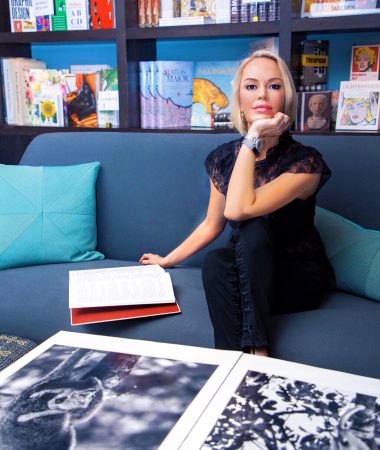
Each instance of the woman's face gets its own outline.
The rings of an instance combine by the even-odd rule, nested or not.
[[[309,103],[309,108],[312,113],[317,116],[322,116],[326,108],[325,98],[321,95],[316,94],[311,97]]]
[[[369,68],[370,62],[370,58],[368,54],[366,53],[362,53],[358,55],[357,60],[357,65],[360,72],[367,71]]]
[[[260,119],[271,118],[278,112],[283,112],[285,103],[285,92],[283,79],[277,63],[271,59],[262,57],[253,60],[244,67],[242,74],[239,91],[240,99],[240,109],[244,114],[249,127],[255,121]]]
[[[366,116],[366,106],[364,100],[357,100],[359,101],[355,101],[348,105],[348,113],[350,121],[354,124],[356,124],[360,123],[365,120]]]

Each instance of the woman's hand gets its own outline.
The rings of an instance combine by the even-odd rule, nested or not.
[[[163,268],[168,268],[173,267],[173,265],[169,263],[169,262],[166,257],[161,257],[160,255],[156,254],[148,253],[144,253],[139,260],[139,263],[145,265],[152,265],[157,264],[161,266]]]
[[[247,133],[260,138],[267,137],[273,137],[282,135],[289,126],[289,122],[290,118],[285,114],[281,112],[277,112],[273,118],[264,119],[260,119],[252,123]]]

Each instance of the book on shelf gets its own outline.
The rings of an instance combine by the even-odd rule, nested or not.
[[[332,91],[322,91],[318,92],[298,92],[298,108],[297,121],[298,125],[297,129],[304,132],[311,131],[329,131],[331,120],[331,103]]]
[[[2,60],[3,70],[3,88],[5,100],[5,108],[6,120],[8,124],[19,125],[29,125],[26,103],[27,99],[26,95],[28,87],[28,74],[30,69],[45,68],[46,64],[42,61],[28,58],[15,57],[17,58],[7,58]]]
[[[298,90],[303,91],[315,91],[326,90],[327,86],[328,63],[329,41],[325,40],[304,40],[300,42],[299,55],[299,65]]]
[[[73,64],[71,65],[70,66],[70,73],[73,74],[89,74],[98,72],[104,69],[108,69],[111,68],[110,65],[106,64]]]
[[[180,17],[181,13],[181,5],[180,0],[161,0],[160,5],[160,18],[167,18]]]
[[[170,275],[157,265],[151,266],[137,266],[73,271],[69,272],[69,305],[73,324],[125,319],[166,314],[179,313],[180,310],[175,298]]]
[[[85,30],[89,29],[89,9],[88,0],[66,0],[66,10],[67,30]]]
[[[216,15],[216,0],[181,0],[181,16],[184,17],[198,16],[199,17],[209,17],[215,21]]]
[[[250,53],[261,50],[267,50],[272,52],[278,55],[279,53],[279,38],[277,37],[268,37],[270,38],[256,39],[250,44]]]
[[[9,0],[10,23],[12,32],[23,32],[36,31],[36,23],[33,4],[32,1],[24,2],[16,2],[13,0]]]
[[[67,105],[66,100],[68,89],[66,81],[66,77],[70,71],[66,69],[59,70],[55,69],[31,69],[27,71],[27,87],[25,93],[25,99],[24,122],[25,125],[32,125],[41,126],[40,106],[40,96],[47,94],[55,94],[55,98],[57,102],[62,99],[63,117],[64,126],[68,124],[67,115]]]
[[[68,86],[67,101],[69,124],[74,127],[97,127],[97,95],[100,84],[100,78],[99,71],[95,73],[87,74],[71,74],[66,77],[66,82]]]
[[[380,419],[380,380],[276,359],[244,354],[239,351],[218,350],[191,346],[60,331],[0,372],[0,394],[3,412],[1,442],[14,444],[16,435],[19,448],[50,448],[53,433],[55,448],[109,448],[111,444],[114,450],[123,450],[127,447],[143,448],[192,450],[226,448],[297,448],[341,448],[348,442],[354,449],[377,448]]]
[[[226,114],[231,112],[232,88],[232,81],[236,70],[239,64],[239,61],[200,61],[195,63],[194,73],[191,127],[214,128],[215,114]]]
[[[303,0],[301,12],[301,17],[306,17],[315,18],[319,17],[342,16],[364,14],[380,13],[380,6],[377,0],[324,0]]]
[[[375,131],[380,129],[380,122],[379,118],[380,112],[380,80],[372,81],[341,81],[340,86],[339,97],[336,126],[336,130],[365,131]]]
[[[157,125],[155,110],[156,101],[155,96],[156,95],[155,76],[156,66],[155,61],[140,61],[139,63],[140,101],[140,114],[141,128],[155,128]]]
[[[367,81],[372,80],[379,80],[379,69],[380,49],[380,45],[362,45],[358,46],[352,46],[351,59],[350,80],[354,81],[359,80]]]
[[[215,23],[215,19],[207,16],[191,16],[187,17],[183,17],[161,18],[159,20],[159,26],[179,26],[196,25],[200,25],[211,24]]]
[[[114,0],[101,0],[103,1],[95,0],[89,0],[89,10],[88,14],[89,18],[89,29],[111,29],[115,27],[114,2]]]
[[[65,126],[64,106],[62,93],[53,91],[49,92],[38,94],[36,100],[35,99],[38,118],[38,124],[36,125],[43,126],[61,127]]]
[[[190,128],[191,124],[191,114],[192,108],[194,63],[189,61],[155,61],[156,71],[156,78],[155,109],[155,113],[157,120],[157,128],[169,128],[186,127]]]
[[[66,0],[54,0],[55,7],[54,9],[54,13],[52,17],[52,30],[55,31],[66,31],[67,29],[66,5]]]
[[[98,93],[97,105],[98,127],[119,127],[119,101],[118,78],[118,73],[116,68],[106,68],[101,70],[100,71],[100,85]]]

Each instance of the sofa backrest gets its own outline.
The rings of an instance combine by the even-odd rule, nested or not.
[[[165,254],[181,242],[203,218],[206,212],[209,192],[209,184],[204,166],[204,161],[208,153],[219,144],[237,138],[234,134],[215,133],[113,132],[86,131],[49,133],[37,136],[29,145],[19,163],[25,165],[70,165],[99,160],[101,167],[97,187],[98,225],[98,249],[109,258],[118,259],[136,260],[145,252]],[[380,150],[377,146],[378,136],[327,136],[306,135],[296,136],[297,140],[318,148],[322,153],[335,174],[321,191],[319,198],[320,205],[343,215],[368,227],[380,229],[380,184],[378,180],[380,172]],[[228,228],[212,247],[223,245],[228,237]],[[199,265],[204,252],[189,259],[188,264]]]

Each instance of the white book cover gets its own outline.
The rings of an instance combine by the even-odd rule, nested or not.
[[[85,30],[89,29],[88,4],[88,0],[66,0],[66,7],[67,29],[70,30]]]
[[[378,448],[378,431],[380,424],[380,380],[269,358],[244,354],[239,360],[222,386],[211,401],[182,445],[177,446],[181,450],[248,449],[252,450],[277,449],[287,450],[304,449],[341,449],[346,448],[354,450]]]
[[[380,129],[379,115],[380,105],[379,99],[380,91],[380,81],[341,81],[340,86],[339,99],[336,126],[336,130],[365,131],[375,131]]]
[[[36,23],[34,7],[34,0],[22,0],[24,1],[9,0],[10,23],[12,32],[32,32],[36,31]]]
[[[54,14],[54,0],[33,0],[34,4],[34,10],[35,16],[55,15]]]
[[[215,19],[216,23],[230,23],[231,21],[231,0],[216,0],[216,2]]]
[[[157,265],[149,266],[136,266],[115,268],[69,271],[69,308],[75,308],[98,307],[113,306],[170,303],[175,303],[175,298],[170,275]]]
[[[42,93],[38,95],[35,101],[37,105],[38,111],[38,117],[39,121],[38,125],[42,126],[61,127],[65,126],[64,122],[63,97],[61,93],[55,92],[51,92],[47,93]]]
[[[11,58],[2,58],[1,62],[2,64],[2,79],[3,89],[5,100],[5,108],[6,122],[10,125],[15,124],[15,89],[14,84],[12,81],[12,77]]]
[[[0,436],[1,448],[60,449],[111,449],[116,450],[137,449],[175,450],[188,434],[199,416],[215,394],[240,356],[240,352],[226,351],[179,345],[66,332],[61,331],[0,372],[0,405],[2,413],[0,424]]]
[[[255,39],[250,45],[250,52],[252,53],[256,51],[263,50],[267,50],[272,52],[278,55],[279,53],[279,38],[277,37],[269,37],[271,38]]]
[[[312,0],[313,1],[304,0],[308,6],[309,10],[301,17],[312,17],[310,18],[318,17],[341,16],[364,14],[380,13],[380,9],[377,4],[377,0],[339,0],[335,1],[327,0],[320,1]]]

